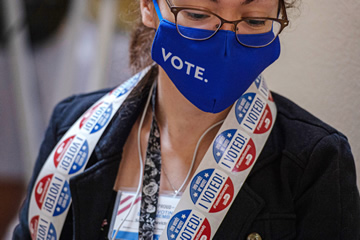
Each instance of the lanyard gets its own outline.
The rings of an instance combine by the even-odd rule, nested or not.
[[[160,239],[211,239],[215,233],[236,195],[240,190],[242,185],[259,155],[271,131],[276,115],[276,108],[269,91],[263,78],[260,75],[234,105],[200,164],[183,195]],[[69,182],[70,178],[83,172],[94,149],[101,136],[113,117],[131,91],[144,76],[148,75],[151,65],[99,100],[74,123],[57,144],[45,162],[35,182],[30,198],[28,221],[32,239],[59,239],[71,202],[71,198]]]
[[[154,235],[155,221],[156,219],[158,203],[160,187],[161,163],[160,133],[159,130],[155,115],[155,95],[151,92],[148,94],[152,94],[152,120],[146,153],[146,155],[143,181],[140,213],[139,224],[139,240],[152,240]]]

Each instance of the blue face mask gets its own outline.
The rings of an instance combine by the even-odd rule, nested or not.
[[[157,0],[153,0],[160,22],[152,46],[152,59],[160,65],[180,92],[194,105],[201,110],[206,112],[217,113],[223,111],[234,103],[249,87],[259,74],[276,60],[277,60],[280,54],[280,44],[278,36],[269,46],[259,48],[251,48],[243,46],[237,42],[234,32],[225,30],[219,30],[212,38],[202,41],[189,40],[181,36],[178,32],[175,24],[167,20],[163,19],[156,1]],[[201,36],[205,30],[186,28],[193,35]],[[254,35],[249,35],[249,41],[259,38]],[[265,39],[267,34],[262,34]]]

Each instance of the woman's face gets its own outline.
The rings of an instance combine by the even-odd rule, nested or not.
[[[218,15],[227,20],[232,21],[240,19],[244,17],[268,17],[277,18],[279,0],[195,0],[170,0],[174,6],[189,6],[197,8],[201,8],[206,9]],[[143,21],[145,25],[152,28],[156,28],[158,25],[158,19],[154,8],[152,4],[152,0],[141,0],[141,6]],[[157,0],[163,16],[166,19],[174,22],[174,17],[169,8],[165,0]],[[232,26],[229,24],[224,24],[222,29],[227,30],[231,30]]]

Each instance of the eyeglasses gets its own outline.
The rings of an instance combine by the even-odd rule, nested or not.
[[[280,0],[279,7],[279,18],[257,17],[245,17],[235,21],[229,21],[210,11],[205,9],[189,7],[178,7],[173,5],[170,0],[166,0],[169,7],[175,18],[175,23],[179,34],[183,37],[192,40],[206,40],[214,36],[221,28],[226,23],[233,24],[233,29],[235,33],[237,41],[243,46],[255,48],[259,48],[267,46],[273,42],[276,38],[288,24],[289,22],[287,18],[286,10],[284,0]],[[193,30],[197,28],[197,32]]]

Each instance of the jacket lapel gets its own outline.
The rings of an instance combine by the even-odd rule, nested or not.
[[[84,240],[99,239],[101,232],[100,230],[105,218],[108,222],[110,221],[115,198],[114,186],[121,158],[123,146],[138,115],[141,103],[144,97],[143,95],[140,97],[129,97],[113,118],[112,121],[97,144],[95,148],[94,152],[89,160],[88,167],[83,173],[73,177],[70,181],[70,185],[72,197],[72,201],[74,234],[73,237],[77,240]]]
[[[216,234],[213,239],[215,240],[232,239],[243,239],[248,229],[265,204],[264,200],[251,190],[251,189],[245,182],[224,219],[219,228]]]
[[[248,177],[248,178],[254,175],[258,174],[259,170],[261,175],[261,170],[269,164],[278,159],[281,154],[278,141],[276,135],[278,131],[279,133],[279,128],[276,122],[271,132],[265,145],[260,154],[258,159],[255,164]]]
[[[256,192],[251,189],[251,181],[247,181],[253,178],[260,174],[262,169],[275,160],[279,158],[280,153],[276,139],[277,126],[275,125],[273,130],[268,139],[257,161],[240,191],[237,195],[233,203],[213,239],[215,240],[232,239],[246,239],[248,232],[247,232],[254,220],[265,206],[265,202]]]
[[[112,212],[114,192],[113,188],[118,169],[120,155],[111,159],[103,161],[89,168],[86,172],[71,179],[70,185],[73,203],[72,203],[74,227],[74,239],[79,240],[84,240],[99,239],[100,229],[105,218],[109,221]]]

